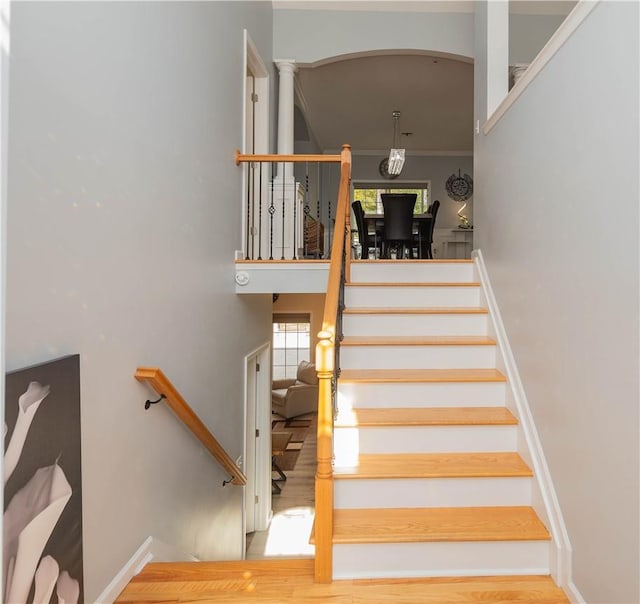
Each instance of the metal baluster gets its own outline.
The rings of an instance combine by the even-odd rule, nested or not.
[[[251,167],[250,163],[246,163],[247,175],[247,188],[246,209],[247,213],[246,222],[245,238],[246,236],[245,247],[245,258],[250,259],[249,249],[250,227],[250,214],[251,178]]]
[[[274,215],[276,211],[274,204],[274,189],[275,169],[275,165],[273,162],[271,165],[271,185],[270,206],[268,210],[270,215],[269,219],[270,223],[269,230],[269,235],[270,239],[269,246],[269,260],[273,260],[273,243],[274,245],[273,236],[273,227]]]
[[[329,239],[328,237],[329,245],[329,250],[327,256],[328,257],[330,257],[330,252],[332,245],[332,233],[331,208],[331,201],[330,197],[327,201],[328,213],[328,227]]]
[[[303,208],[304,212],[303,225],[303,257],[307,257],[310,255],[309,248],[311,244],[307,236],[307,224],[310,224],[310,207],[308,203],[309,195],[309,175],[308,170],[309,166],[308,162],[305,162],[305,179],[304,200],[304,204]],[[318,224],[316,230],[319,230],[319,224]]]
[[[337,383],[341,373],[340,362],[340,353],[341,343],[344,337],[343,330],[343,312],[345,308],[344,298],[345,290],[345,275],[346,255],[347,251],[346,242],[347,229],[345,224],[345,231],[342,235],[345,241],[342,254],[339,291],[338,310],[336,320],[335,355],[333,385],[334,385],[333,394],[333,408],[334,420],[337,416],[338,409],[337,402]]]
[[[285,178],[286,164],[282,161],[282,180],[281,184],[282,188],[282,234],[281,241],[282,239],[281,256],[281,260],[285,260],[284,252],[285,244],[285,184],[286,180]]]
[[[251,180],[251,260],[255,259],[255,179],[255,170],[257,166],[257,162],[250,162]]]
[[[261,252],[262,240],[262,193],[263,189],[262,182],[263,166],[263,162],[260,162],[259,167],[260,170],[259,175],[259,204],[258,225],[259,223],[258,232],[258,255],[257,259],[262,260]]]
[[[292,201],[293,205],[293,254],[292,259],[297,261],[297,189],[295,185],[295,176],[294,174],[293,183]],[[293,171],[294,164],[292,164],[292,169]]]
[[[316,190],[317,200],[316,209],[317,213],[316,215],[319,222],[321,221],[321,203],[320,199],[321,181],[320,166],[320,162],[317,162],[316,165],[317,171]],[[319,250],[319,229],[318,230],[317,241],[318,245],[317,249]],[[319,258],[325,254],[319,254]]]

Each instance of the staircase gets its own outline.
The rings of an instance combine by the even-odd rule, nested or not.
[[[314,560],[277,559],[248,561],[148,564],[121,593],[116,602],[336,602],[369,604],[435,602],[442,604],[516,602],[543,604],[568,604],[568,598],[550,577],[550,534],[531,506],[534,492],[532,471],[518,454],[518,420],[507,406],[507,378],[497,369],[499,354],[490,334],[488,313],[470,261],[354,261],[351,266],[352,282],[346,286],[338,398],[339,412],[335,428],[333,579],[363,579],[314,583]]]
[[[497,368],[496,342],[488,336],[488,314],[482,303],[481,285],[475,281],[472,261],[361,261],[352,263],[351,283],[346,284],[338,391],[338,416],[335,428],[333,571],[334,579],[450,576],[523,575],[548,575],[550,571],[550,534],[531,507],[533,473],[517,452],[518,420],[506,406],[507,378]]]

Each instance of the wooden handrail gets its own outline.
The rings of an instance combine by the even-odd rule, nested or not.
[[[331,251],[331,261],[329,270],[327,292],[324,309],[322,330],[318,335],[318,342],[316,348],[316,365],[319,381],[317,451],[317,466],[315,488],[315,582],[327,583],[332,581],[333,497],[333,418],[332,383],[335,366],[336,327],[340,300],[343,254],[350,239],[350,211],[351,149],[349,145],[344,145],[341,154],[341,171],[336,214],[335,231]],[[348,278],[350,263],[350,245],[346,250],[345,278]]]
[[[177,390],[159,368],[138,367],[135,373],[135,378],[141,382],[146,382],[159,394],[164,396],[167,404],[176,415],[228,473],[231,477],[231,483],[235,485],[245,485],[247,481],[246,477],[237,465],[211,433]]]
[[[239,150],[235,151],[235,163],[238,165],[243,162],[290,162],[294,163],[305,162],[320,162],[337,163],[342,161],[342,154],[280,154],[241,154]]]

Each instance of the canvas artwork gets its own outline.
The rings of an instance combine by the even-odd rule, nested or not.
[[[42,364],[11,372],[6,375],[4,450],[3,585],[2,602],[16,604],[53,602],[71,604],[83,601],[82,513],[81,472],[80,391],[79,355],[73,355]]]

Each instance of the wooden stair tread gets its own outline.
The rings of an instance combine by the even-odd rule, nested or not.
[[[153,562],[146,565],[141,572],[134,576],[131,581],[136,582],[170,581],[179,578],[186,581],[193,581],[201,579],[209,580],[233,577],[246,572],[263,576],[314,576],[314,559],[292,558],[276,560],[271,559],[204,562]]]
[[[496,346],[495,340],[486,336],[410,336],[348,336],[343,339],[340,346]]]
[[[481,307],[381,307],[377,308],[361,307],[344,308],[343,314],[363,315],[376,314],[408,314],[412,315],[427,314],[488,314],[488,309]]]
[[[165,578],[156,580],[145,578],[147,567],[131,581],[117,599],[117,603],[202,602],[234,603],[252,601],[274,604],[312,602],[330,602],[336,604],[380,604],[384,602],[410,604],[495,604],[499,602],[518,602],[522,604],[569,604],[569,600],[551,577],[543,575],[490,576],[484,577],[446,577],[338,580],[328,583],[314,583],[312,560],[279,559],[275,560],[201,563],[166,563]],[[233,564],[231,574],[218,575],[217,566]],[[302,563],[310,569],[307,573],[290,572]],[[265,561],[268,565],[255,565]],[[264,568],[270,569],[266,574]]]
[[[345,287],[480,287],[480,283],[475,281],[463,281],[461,282],[457,281],[455,282],[353,282],[345,283]]]
[[[360,454],[356,465],[347,467],[334,467],[334,479],[416,478],[529,477],[534,474],[517,453],[499,453],[440,453]]]
[[[348,509],[334,509],[334,527],[333,544],[360,543],[436,542],[519,541],[537,541],[550,539],[549,533],[531,507],[523,506],[507,507],[424,508]]]
[[[396,382],[506,382],[506,377],[499,371],[495,369],[343,369],[340,374],[339,381],[344,382],[366,382],[373,383]]]
[[[406,426],[437,425],[515,425],[519,422],[507,407],[444,407],[422,408],[389,408],[358,408],[350,409],[339,414],[335,423],[336,427]]]

